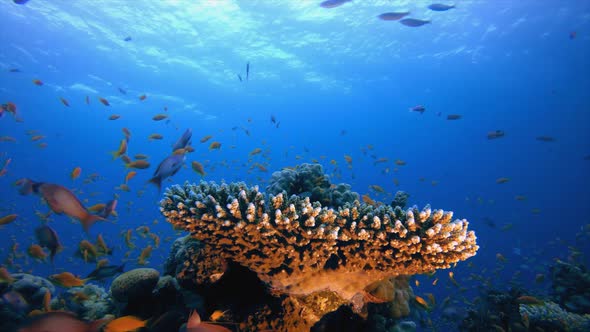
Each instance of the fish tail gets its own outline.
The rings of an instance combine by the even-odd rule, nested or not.
[[[105,220],[104,218],[98,215],[96,215],[88,213],[87,216],[86,216],[80,220],[85,232],[88,233],[89,229],[96,221],[100,221]]]
[[[28,195],[34,192],[35,192],[38,187],[38,183],[36,183],[33,181],[29,179],[25,178],[20,181],[21,188],[19,189],[19,193],[22,195]]]
[[[158,187],[158,191],[161,191],[161,182],[162,180],[160,176],[157,176],[152,178],[147,182],[155,184]]]
[[[114,157],[112,159],[114,160],[118,158],[120,156],[119,151],[113,151],[109,153]]]

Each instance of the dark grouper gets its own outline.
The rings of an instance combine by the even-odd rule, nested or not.
[[[183,165],[186,158],[184,155],[176,154],[178,155],[172,155],[163,160],[158,166],[152,178],[148,182],[155,184],[158,188],[159,191],[161,191],[161,182],[165,179],[176,174],[180,169]]]

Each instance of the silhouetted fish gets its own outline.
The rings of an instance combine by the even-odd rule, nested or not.
[[[246,68],[246,80],[249,80],[249,76],[250,66],[248,61]]]
[[[408,15],[411,12],[386,12],[388,13],[384,13],[377,16],[379,19],[387,21],[392,21],[399,20]]]
[[[21,4],[21,5],[25,4],[30,0],[13,0],[15,4]]]
[[[450,9],[455,8],[455,5],[450,5],[440,4],[436,3],[438,4],[432,4],[428,6],[429,9],[435,11],[446,11]]]
[[[428,20],[424,20],[409,18],[405,18],[407,19],[403,19],[399,22],[402,24],[411,27],[417,27],[422,26],[431,22]]]
[[[109,266],[103,266],[96,269],[91,272],[85,279],[100,280],[111,278],[120,273],[123,273],[124,271],[125,264],[118,266],[113,265]]]
[[[321,7],[326,8],[334,8],[339,6],[347,2],[352,1],[350,0],[327,0],[320,3],[320,5]]]
[[[129,36],[125,38],[124,41],[127,42],[131,41],[132,39],[133,38]]]
[[[59,241],[56,231],[50,227],[46,225],[39,226],[35,230],[35,234],[38,242],[41,247],[44,247],[50,250],[50,258],[52,262],[53,262],[56,251],[62,247]]]

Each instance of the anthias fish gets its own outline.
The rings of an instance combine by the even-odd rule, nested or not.
[[[65,214],[80,221],[85,231],[88,231],[91,226],[97,221],[104,220],[101,216],[90,214],[77,197],[69,190],[61,185],[39,182],[35,182],[29,179],[23,179],[20,191],[21,194],[25,195],[33,193],[39,194],[47,203],[53,212],[57,214]]]

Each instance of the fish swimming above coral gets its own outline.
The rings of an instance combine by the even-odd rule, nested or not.
[[[20,192],[21,194],[26,195],[33,193],[39,194],[47,203],[53,212],[57,214],[65,214],[80,221],[85,231],[88,232],[89,228],[97,221],[105,220],[103,217],[92,214],[87,210],[76,196],[68,189],[60,185],[40,182],[35,182],[29,179],[23,179],[18,182],[22,185]]]

